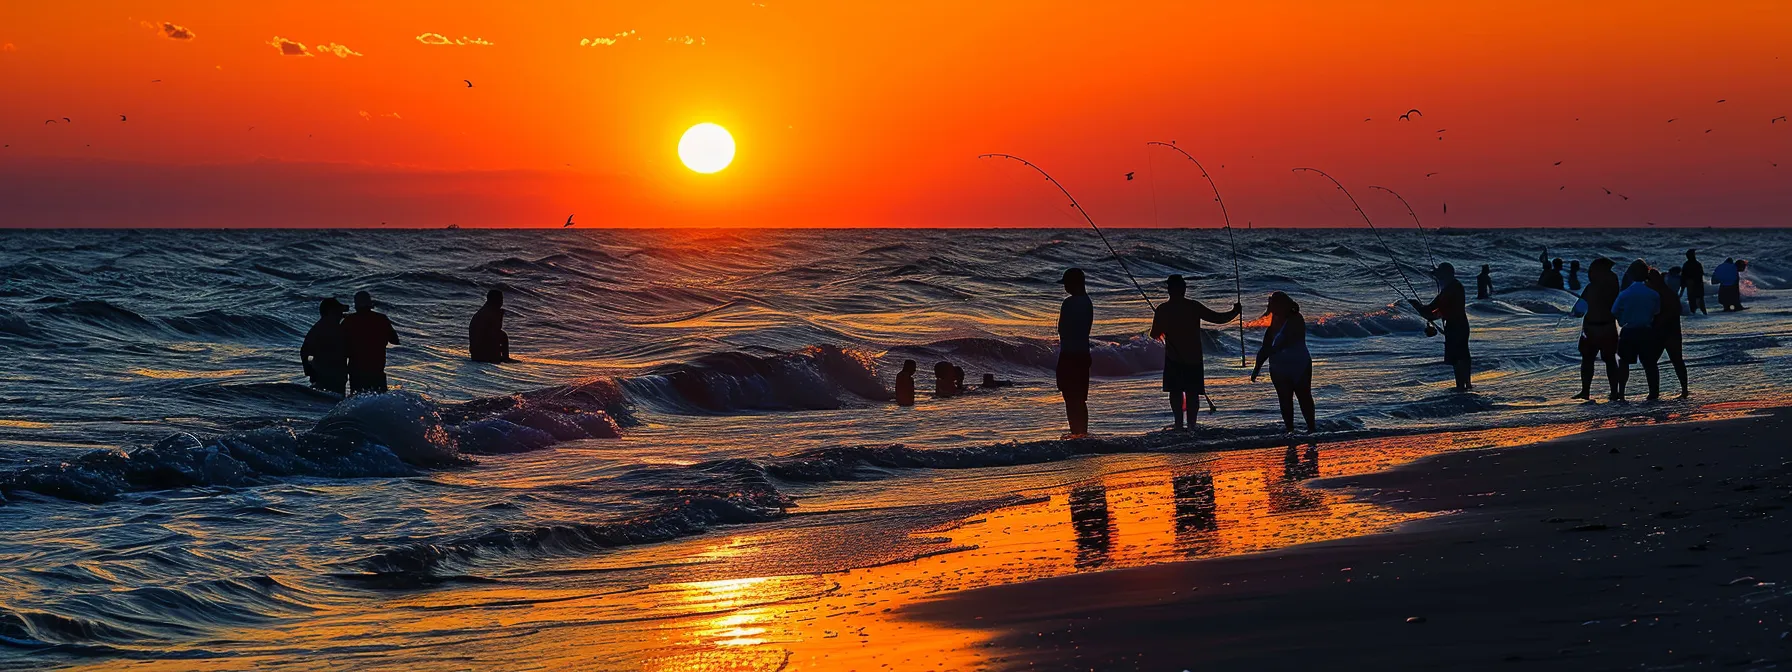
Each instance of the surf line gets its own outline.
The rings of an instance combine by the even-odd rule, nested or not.
[[[1208,182],[1221,211],[1234,263],[1235,300],[1242,307],[1242,291],[1240,266],[1236,243],[1228,212],[1215,182],[1196,158],[1176,145],[1174,141],[1168,143],[1156,141],[1146,142],[1147,146],[1162,146],[1167,147],[1181,154],[1195,165],[1201,174]],[[1238,329],[1240,346],[1241,368],[1246,367],[1245,319],[1241,308],[1238,318]]]
[[[1036,171],[1061,192],[1068,199],[1070,204],[1084,219],[1095,232],[1113,257],[1118,263],[1142,298],[1155,314],[1156,307],[1135,276],[1092,218],[1080,205],[1071,193],[1061,184],[1040,167],[1020,157],[1004,153],[987,153],[978,155],[978,159],[994,158],[1016,161]],[[1211,412],[1218,412],[1210,396],[1203,393]]]
[[[1396,286],[1371,268],[1360,256],[1352,255],[1366,271],[1386,285],[1403,299],[1409,299],[1414,302],[1420,302],[1419,294],[1405,274],[1392,250],[1385,242],[1369,217],[1354,198],[1340,182],[1320,169],[1305,167],[1293,168],[1294,172],[1307,171],[1317,173],[1332,182],[1337,189],[1345,194],[1352,204],[1354,209],[1363,219],[1389,256],[1391,263],[1411,292],[1410,298]],[[1434,322],[1430,317],[1421,315],[1427,322],[1426,336],[1434,335],[1439,332]]]

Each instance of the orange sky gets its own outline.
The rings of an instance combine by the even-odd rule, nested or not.
[[[1349,185],[1375,217],[1403,222],[1404,211],[1369,183],[1400,189],[1432,226],[1792,225],[1792,122],[1769,122],[1792,111],[1792,6],[1782,2],[1164,2],[669,0],[646,2],[194,2],[0,3],[0,226],[554,226],[575,211],[582,226],[1056,226],[1076,224],[1021,166],[976,160],[978,152],[1015,152],[1053,171],[1103,225],[1211,226],[1219,221],[1197,173],[1169,150],[1146,151],[1144,141],[1175,139],[1209,166],[1239,224],[1351,226],[1357,222],[1320,178],[1290,172],[1301,164],[1322,167]],[[697,175],[679,166],[674,147],[683,129],[705,120],[730,128],[741,147],[734,165],[716,175]],[[308,56],[282,55],[275,37],[305,45]],[[469,44],[424,44],[426,32]],[[1414,122],[1396,120],[1409,107],[1424,111]]]

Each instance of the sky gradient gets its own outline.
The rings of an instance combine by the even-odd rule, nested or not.
[[[976,160],[981,152],[1017,153],[1053,172],[1103,226],[1218,226],[1221,216],[1198,172],[1178,155],[1143,143],[1173,139],[1208,166],[1239,226],[1355,226],[1361,222],[1324,179],[1291,168],[1319,166],[1344,182],[1378,222],[1406,225],[1405,210],[1371,183],[1401,191],[1430,226],[1792,226],[1792,122],[1771,120],[1792,113],[1792,8],[1783,2],[1197,2],[854,2],[771,0],[528,3],[521,9],[485,2],[100,2],[0,4],[0,226],[557,226],[572,212],[583,226],[1081,226],[1050,188],[1018,164]],[[734,165],[711,176],[681,167],[674,149],[683,130],[705,120],[728,127],[740,146]]]

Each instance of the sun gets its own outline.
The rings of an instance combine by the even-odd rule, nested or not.
[[[736,149],[734,140],[727,130],[715,123],[701,123],[690,128],[683,135],[678,145],[678,155],[685,166],[696,173],[709,174],[719,172],[730,165],[735,155]]]

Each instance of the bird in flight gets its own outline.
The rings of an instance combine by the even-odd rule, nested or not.
[[[1559,166],[1564,162],[1562,161],[1557,161],[1552,165]]]
[[[1435,172],[1430,172],[1425,174],[1425,177],[1428,178],[1435,175],[1436,175],[1441,173]]]
[[[1616,194],[1622,199],[1627,201],[1629,198],[1628,196],[1621,194]]]
[[[1611,195],[1614,193],[1608,188],[1601,187],[1607,195]]]
[[[1125,179],[1129,181],[1133,180],[1135,173],[1133,172],[1126,172],[1125,175]]]
[[[1671,118],[1665,123],[1672,123],[1678,119],[1676,118]]]
[[[1711,133],[1713,129],[1707,129],[1706,128],[1705,133]]]
[[[1438,133],[1442,133],[1447,131],[1447,129],[1438,129],[1438,130],[1434,132]]]
[[[1565,190],[1565,185],[1561,185],[1558,190],[1560,191]]]
[[[1366,118],[1362,121],[1368,122],[1372,121],[1372,118]]]
[[[63,117],[62,119],[63,121],[68,123],[72,123],[71,119],[67,117]]]
[[[1769,124],[1773,123],[1777,123],[1781,121],[1787,121],[1788,117],[1784,115],[1771,119]]]
[[[1443,213],[1447,215],[1447,202],[1446,202],[1444,203],[1443,204]]]
[[[1726,99],[1720,99],[1716,101],[1716,102],[1720,104],[1726,102]]]
[[[120,114],[120,121],[123,122],[128,120],[125,114]]]
[[[158,83],[162,81],[161,79],[155,79],[150,81],[152,82],[150,83]]]
[[[54,124],[58,122],[54,119],[49,119],[45,120],[44,124]]]
[[[1654,222],[1647,222],[1647,225],[1650,226],[1656,226],[1656,223]]]
[[[1412,115],[1417,115],[1423,117],[1422,112],[1415,108],[1416,109],[1411,109],[1407,112],[1400,115],[1399,119],[1403,121],[1411,121]]]
[[[469,80],[463,79],[463,80],[466,84],[466,88],[472,88],[473,86],[472,82]]]
[[[566,228],[574,226],[573,219],[574,215],[569,215],[567,219],[562,228]]]

